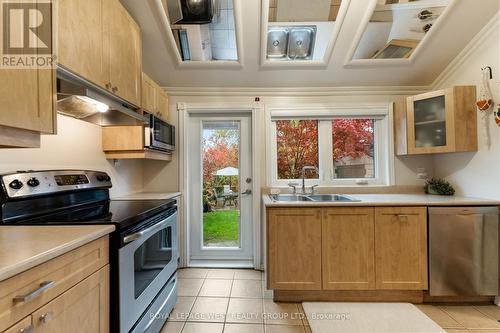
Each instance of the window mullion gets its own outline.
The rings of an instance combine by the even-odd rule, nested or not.
[[[320,181],[321,184],[326,184],[330,182],[332,178],[333,162],[332,156],[333,148],[333,142],[331,133],[332,133],[332,121],[320,121],[319,124],[318,137],[319,135],[319,159]]]

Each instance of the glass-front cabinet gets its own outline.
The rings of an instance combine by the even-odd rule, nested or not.
[[[476,88],[472,86],[458,86],[450,88],[408,97],[406,99],[406,103],[395,103],[395,111],[396,151],[398,155],[406,155],[440,153],[477,151],[477,113],[475,104],[476,96]]]

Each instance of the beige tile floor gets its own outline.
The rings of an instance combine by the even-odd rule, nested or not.
[[[219,269],[182,269],[178,271],[179,300],[167,323],[161,333],[311,333],[307,320],[304,316],[301,304],[291,303],[273,303],[272,298],[272,293],[266,289],[261,272],[251,270]],[[500,333],[500,307],[492,305],[463,306],[417,305],[418,308],[443,328],[447,333]]]
[[[294,303],[273,303],[272,298],[272,293],[266,289],[262,273],[258,271],[239,269],[203,269],[192,268],[178,270],[178,302],[167,323],[161,333],[281,333],[309,333],[310,329],[304,317],[302,305]]]

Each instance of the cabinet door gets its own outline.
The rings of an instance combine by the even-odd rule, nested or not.
[[[374,237],[374,208],[333,208],[323,210],[322,233],[323,289],[332,290],[366,290],[375,289],[375,260]]]
[[[156,98],[157,92],[157,86],[154,81],[150,78],[144,73],[142,73],[142,89],[141,94],[142,98],[141,102],[141,106],[144,111],[152,114],[156,114],[157,110]]]
[[[38,71],[29,69],[0,69],[0,80],[2,83],[2,88],[0,91],[0,125],[35,131],[41,131],[41,120],[38,99]]]
[[[107,43],[104,34],[103,0],[59,0],[57,5],[58,15],[58,62],[73,72],[104,88],[109,82],[109,54],[106,54],[105,50]]]
[[[321,290],[321,209],[300,208],[282,209],[268,209],[267,232],[268,242],[268,276],[269,288],[281,290]]]
[[[91,332],[100,333],[109,332],[109,266],[105,266],[100,270],[76,285],[55,299],[33,313],[35,331],[39,333],[58,333],[62,332],[83,333],[87,333]]]
[[[17,323],[2,333],[32,333],[34,332],[34,328],[32,324],[32,316],[28,316]]]
[[[446,90],[441,90],[407,98],[407,105],[408,131],[408,152],[411,154],[418,154],[450,152],[454,150],[454,126],[453,93]]]
[[[375,208],[375,242],[376,264],[376,289],[413,290],[422,290],[427,289],[428,285],[427,266],[427,217],[426,208],[410,208],[403,207],[399,208]]]
[[[158,106],[159,117],[166,121],[168,120],[169,112],[169,106],[168,102],[169,102],[167,93],[160,87],[159,86],[158,95],[157,93],[158,97],[157,103],[158,102],[157,106]]]
[[[110,81],[112,86],[112,92],[127,101],[139,107],[141,101],[142,71],[141,38],[140,30],[138,26],[118,0],[106,0],[106,6],[107,10],[105,16],[108,24],[109,42]]]

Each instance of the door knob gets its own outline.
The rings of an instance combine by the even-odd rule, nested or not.
[[[40,316],[40,321],[43,323],[47,323],[52,320],[54,315],[53,312],[49,312],[47,313],[46,313]]]
[[[248,189],[246,190],[240,194],[244,195],[248,195],[252,194],[252,190]]]

